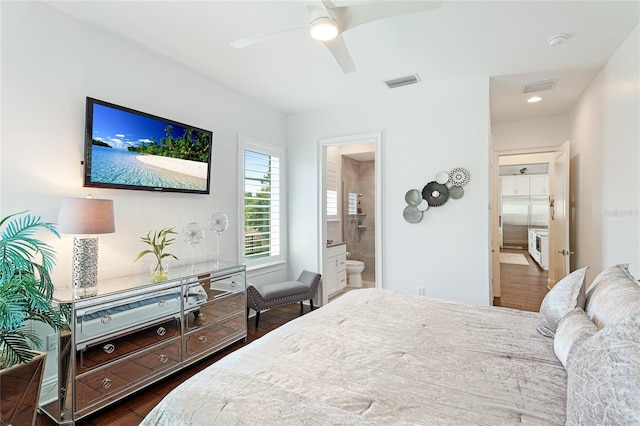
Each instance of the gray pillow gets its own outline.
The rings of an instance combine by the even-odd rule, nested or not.
[[[587,299],[589,298],[595,289],[601,283],[618,277],[626,271],[628,275],[628,268],[629,264],[628,263],[624,264],[620,264],[608,267],[599,273],[593,281],[586,291],[586,295]]]
[[[568,312],[558,325],[554,339],[554,350],[556,355],[566,369],[567,367],[567,361],[570,351],[574,353],[578,345],[582,343],[589,337],[598,332],[599,328],[591,321],[582,309],[578,307]]]
[[[640,315],[636,315],[608,325],[583,343],[574,354],[567,370],[567,425],[640,425]]]
[[[538,325],[537,329],[540,334],[547,337],[554,337],[558,324],[567,313],[576,307],[584,308],[585,298],[585,277],[588,266],[571,273],[558,282],[547,294],[544,298],[541,305],[538,318]]]
[[[640,314],[640,287],[633,276],[629,272],[626,265],[617,265],[606,269],[594,280],[593,284],[589,287],[585,311],[589,317],[601,328],[620,319],[636,314]]]

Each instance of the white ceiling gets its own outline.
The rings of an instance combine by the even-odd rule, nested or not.
[[[440,8],[368,23],[348,31],[343,35],[357,70],[344,75],[325,46],[311,38],[305,30],[291,31],[239,50],[229,46],[231,41],[280,28],[304,24],[309,20],[306,1],[45,1],[50,5],[87,23],[164,55],[286,114],[366,102],[382,102],[414,93],[428,95],[430,90],[442,90],[457,85],[462,80],[490,79],[492,122],[568,113],[572,106],[600,69],[640,20],[640,1],[444,1]],[[542,94],[544,100],[536,104],[526,104],[522,89],[523,84],[559,77],[556,88]],[[382,81],[415,73],[423,80],[419,84],[390,90]],[[559,33],[571,34],[568,42],[551,48],[545,40]],[[356,2],[333,1],[337,6]]]

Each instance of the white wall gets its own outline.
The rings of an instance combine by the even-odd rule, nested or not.
[[[579,264],[590,265],[588,283],[602,268],[619,263],[630,263],[630,270],[637,278],[640,274],[640,25],[628,37],[610,59],[573,109],[571,116],[572,166],[576,171],[577,185],[575,202],[578,250],[576,254]]]
[[[218,209],[227,214],[232,223],[221,239],[221,257],[234,260],[238,251],[237,196],[237,133],[282,146],[286,146],[286,120],[283,115],[263,106],[168,59],[87,26],[40,2],[2,2],[2,67],[1,194],[0,215],[26,210],[56,223],[60,197],[83,197],[90,193],[96,198],[114,199],[117,232],[100,236],[99,279],[121,276],[148,271],[149,259],[134,263],[137,254],[146,247],[138,239],[149,231],[174,226],[179,231],[187,223],[195,220],[205,227],[210,214]],[[93,97],[214,131],[213,166],[210,195],[180,194],[82,188],[82,168],[85,96]],[[58,251],[58,263],[52,275],[56,286],[66,286],[71,276],[72,237],[68,235],[52,242]],[[199,260],[217,255],[214,235],[207,228],[207,239],[194,250]],[[182,264],[190,264],[191,252],[187,244],[179,238],[169,250],[180,258]],[[282,279],[287,271],[283,269],[275,274]]]
[[[511,121],[495,122],[491,124],[491,128],[493,147],[494,151],[557,147],[569,139],[570,124],[568,115],[561,115],[559,116],[553,116]]]
[[[442,85],[429,91],[429,96],[412,96],[410,86],[398,90],[397,100],[324,111],[297,114],[288,117],[290,220],[290,268],[294,270],[318,268],[320,241],[316,231],[321,212],[318,203],[319,155],[318,139],[382,130],[382,184],[383,268],[382,286],[415,295],[418,287],[425,287],[427,295],[489,305],[490,301],[488,208],[489,196],[488,119],[489,93],[488,78],[462,82],[450,87]],[[428,209],[421,223],[411,224],[404,221],[402,213],[406,205],[404,196],[409,189],[420,188],[434,179],[437,172],[463,166],[472,175],[462,199],[452,200],[440,207]]]

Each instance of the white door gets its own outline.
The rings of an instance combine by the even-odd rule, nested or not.
[[[554,287],[552,286],[569,273],[570,267],[570,255],[572,254],[569,244],[569,193],[570,149],[570,142],[566,141],[556,153],[554,168],[555,177],[553,182],[554,188],[554,192],[551,202],[551,222],[553,241],[550,245],[550,254],[549,258],[552,263],[549,272],[549,287]]]

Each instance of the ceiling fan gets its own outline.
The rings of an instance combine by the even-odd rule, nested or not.
[[[442,0],[384,1],[361,2],[345,6],[335,6],[330,0],[323,0],[308,5],[310,20],[307,24],[279,29],[233,41],[231,45],[236,48],[242,48],[259,43],[276,34],[309,27],[312,37],[322,42],[332,54],[344,73],[351,73],[356,69],[342,35],[346,31],[355,27],[372,21],[438,8],[442,5]]]

